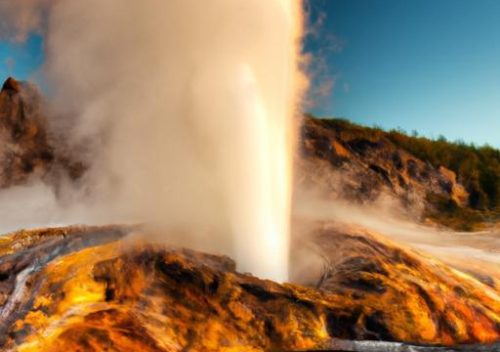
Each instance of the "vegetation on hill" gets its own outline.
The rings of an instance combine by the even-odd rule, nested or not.
[[[394,130],[387,133],[387,137],[394,143],[422,160],[429,161],[434,167],[444,166],[456,173],[460,182],[466,187],[470,194],[470,206],[475,209],[482,210],[496,210],[500,208],[500,150],[487,146],[478,147],[473,144],[467,144],[461,141],[455,142],[451,142],[442,137],[436,140],[433,140],[425,137],[409,136],[403,132]]]

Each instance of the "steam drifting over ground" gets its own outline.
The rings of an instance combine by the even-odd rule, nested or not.
[[[324,191],[298,185],[294,187],[294,205],[293,212],[295,221],[294,230],[292,255],[294,259],[291,275],[292,281],[309,284],[316,281],[321,274],[325,264],[324,259],[321,255],[323,249],[316,246],[312,237],[311,224],[319,224],[326,223],[333,227],[339,228],[341,233],[346,227],[356,232],[361,229],[368,231],[377,237],[389,239],[405,247],[417,251],[426,257],[435,258],[461,270],[480,272],[500,278],[497,273],[500,263],[500,240],[498,230],[490,229],[480,232],[457,232],[443,228],[426,225],[409,214],[407,210],[401,209],[401,202],[392,195],[384,192],[376,200],[362,204],[352,202],[342,198],[330,199],[324,195]],[[342,253],[342,248],[337,248],[339,260],[350,255]],[[346,177],[338,173],[337,177]]]
[[[51,1],[33,1],[23,6],[2,6],[16,14],[21,8],[28,24],[18,24],[17,40],[46,22],[44,30],[47,60],[45,70],[59,118],[51,122],[53,128],[68,135],[74,147],[84,151],[85,160],[91,167],[78,191],[68,188],[64,195],[65,206],[41,217],[47,221],[110,222],[153,222],[177,237],[165,240],[235,256],[242,270],[279,280],[287,279],[288,241],[290,212],[291,161],[294,135],[294,117],[305,81],[299,71],[301,25],[301,2],[291,0],[253,1],[152,0],[133,2],[91,0],[83,2]]]

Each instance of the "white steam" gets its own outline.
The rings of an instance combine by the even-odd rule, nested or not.
[[[310,239],[311,229],[315,224],[326,222],[331,226],[336,226],[343,231],[346,227],[350,225],[367,230],[377,236],[381,235],[396,242],[417,250],[422,253],[427,253],[442,261],[460,269],[474,269],[479,272],[484,271],[490,274],[495,274],[500,266],[500,231],[492,229],[481,232],[473,232],[463,233],[424,225],[409,218],[407,211],[401,211],[401,206],[398,200],[387,194],[382,194],[375,202],[362,205],[338,198],[334,200],[328,199],[325,194],[309,188],[296,188],[293,213],[297,223],[293,230],[296,242],[293,255],[297,258],[292,269],[292,280],[303,282],[312,276],[316,279],[324,264],[322,258],[318,257],[318,249],[314,247],[314,240]],[[337,254],[341,259],[343,254],[340,247]]]
[[[32,1],[32,18],[36,19],[43,4],[48,15],[45,37],[46,53],[46,72],[60,119],[53,121],[53,127],[69,136],[75,147],[85,150],[85,160],[91,167],[84,181],[85,187],[81,193],[67,192],[65,209],[57,209],[57,218],[99,223],[120,222],[151,222],[161,226],[169,241],[233,255],[242,269],[264,277],[286,281],[288,274],[288,246],[290,211],[291,162],[294,133],[294,116],[301,91],[301,77],[299,71],[299,48],[301,31],[300,0],[162,0],[128,1],[116,0],[58,1]],[[25,36],[34,25],[23,26],[19,35]]]

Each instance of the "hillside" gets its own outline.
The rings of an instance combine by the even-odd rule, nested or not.
[[[364,202],[374,201],[383,194],[393,195],[409,213],[418,217],[423,221],[432,222],[459,230],[471,230],[485,228],[500,220],[500,151],[487,146],[482,147],[447,141],[443,138],[432,140],[423,137],[411,136],[399,131],[387,131],[357,125],[342,119],[316,119],[311,116],[305,116],[302,130],[301,147],[303,159],[299,161],[301,182],[315,186],[331,196]]]

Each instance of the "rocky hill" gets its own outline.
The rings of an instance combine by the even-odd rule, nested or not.
[[[421,219],[461,230],[484,228],[500,219],[500,151],[488,147],[478,148],[464,144],[447,142],[443,139],[435,141],[420,137],[406,135],[398,131],[386,132],[380,129],[360,126],[341,119],[324,120],[306,116],[303,122],[301,144],[302,157],[298,160],[300,184],[315,188],[331,199],[346,199],[360,203],[373,202],[382,195],[389,195],[398,200],[407,213]]]
[[[81,176],[85,168],[82,164],[72,159],[71,154],[64,146],[64,136],[52,136],[47,129],[47,121],[44,114],[43,101],[36,87],[29,83],[17,81],[9,77],[4,83],[0,92],[0,188],[4,188],[27,183],[33,179],[41,179],[55,187],[63,176],[75,179]]]

